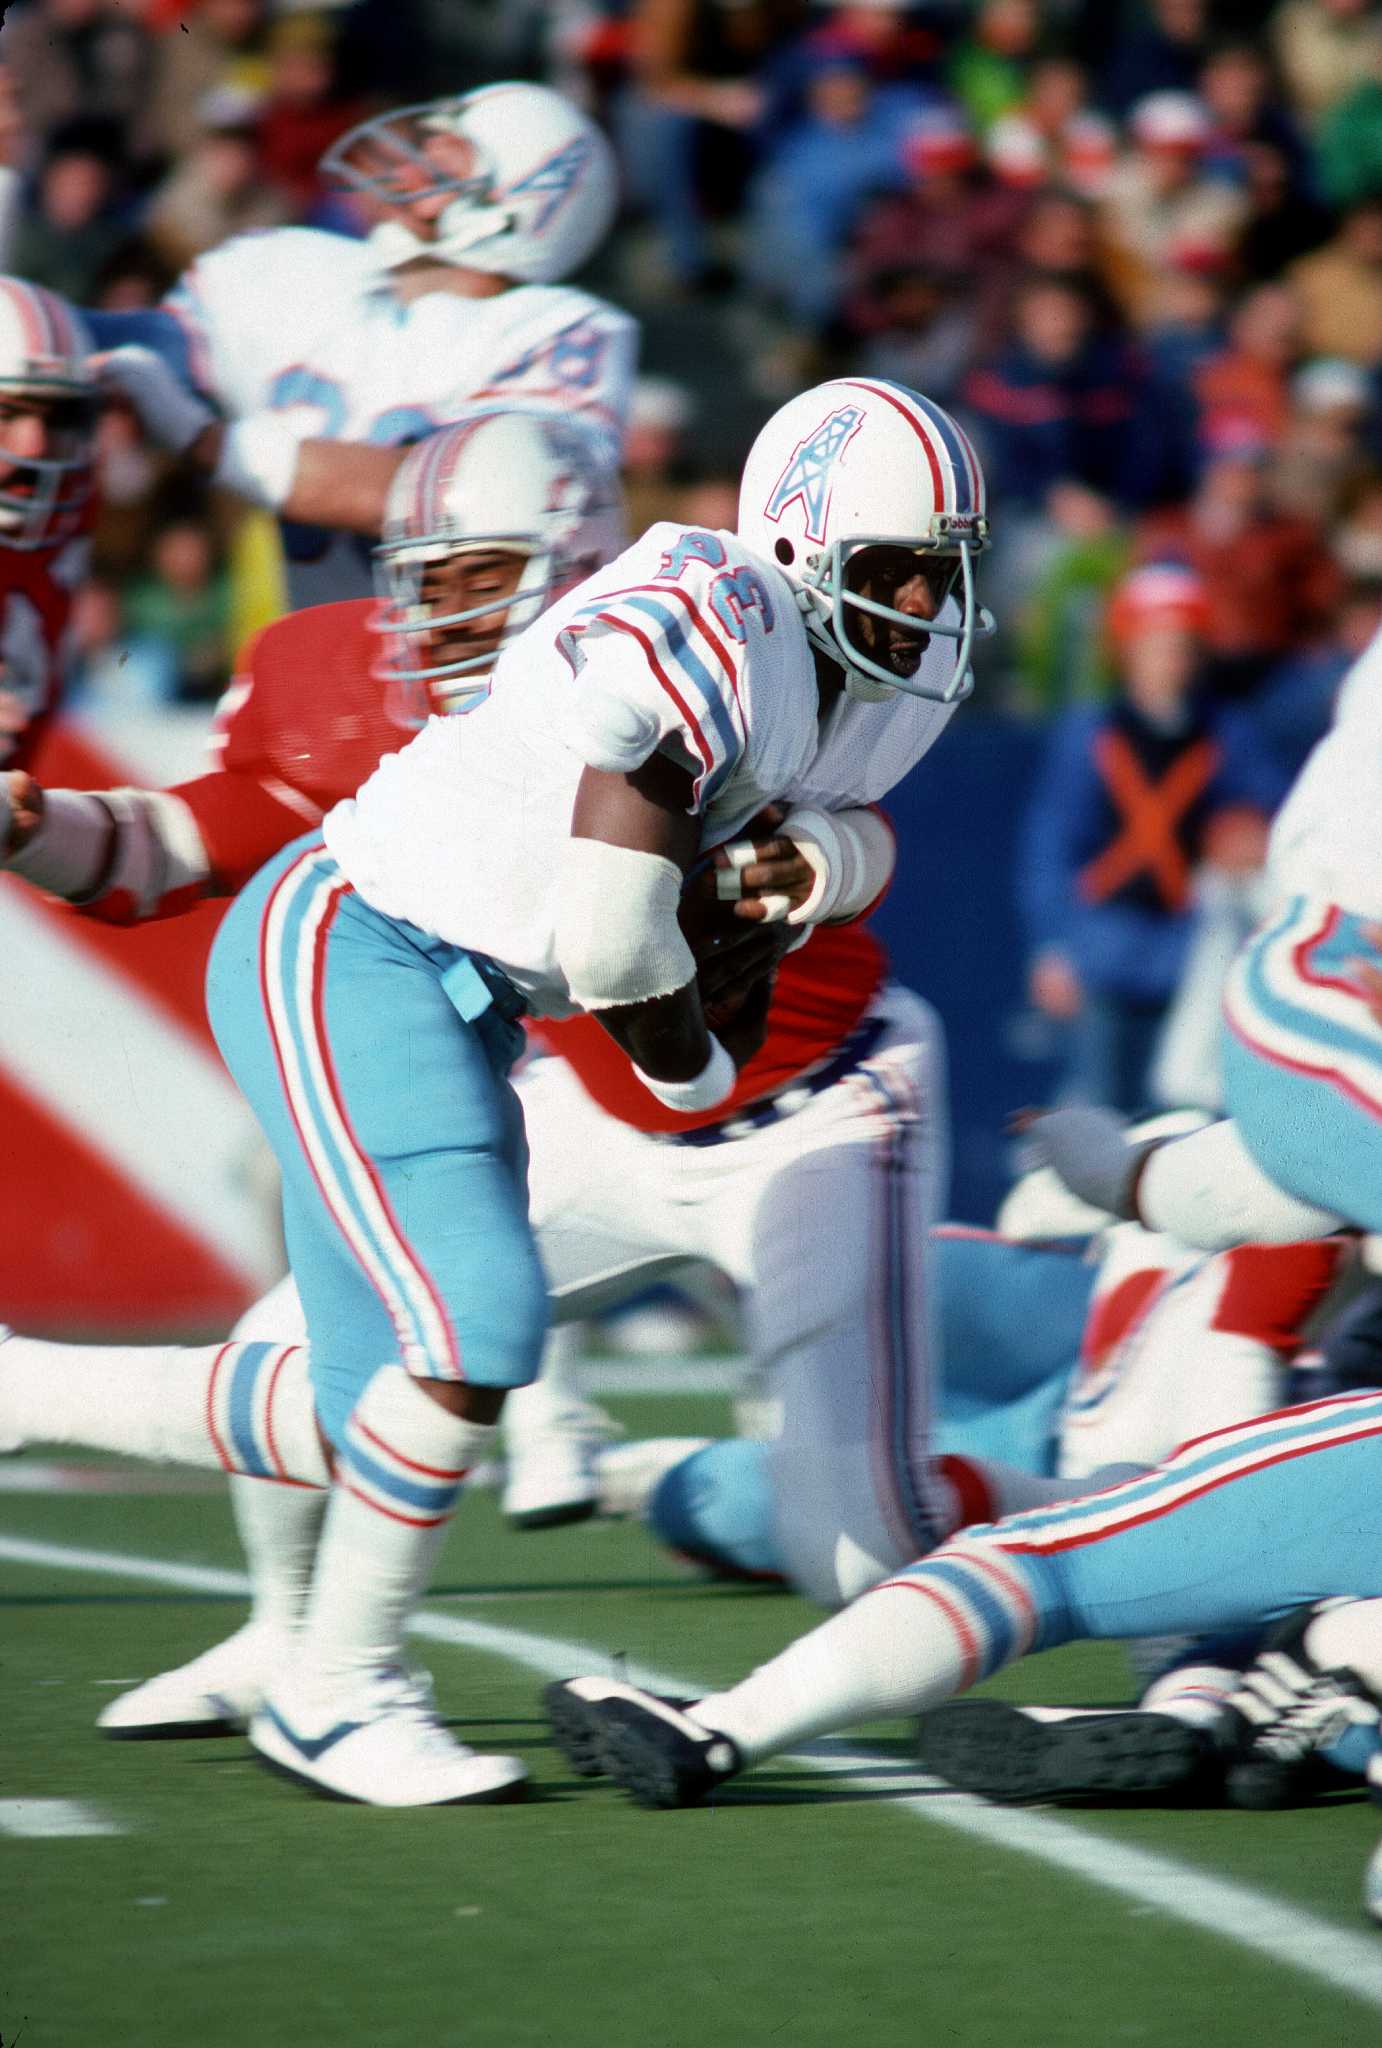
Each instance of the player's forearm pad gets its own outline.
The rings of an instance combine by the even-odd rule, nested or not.
[[[815,883],[807,900],[788,911],[786,921],[792,925],[848,920],[866,910],[883,892],[891,878],[896,858],[895,838],[885,820],[870,807],[858,807],[830,813],[807,807],[790,810],[779,829],[780,836],[793,840],[815,873]]]
[[[127,923],[182,908],[190,898],[200,895],[211,870],[206,848],[192,811],[182,799],[167,792],[124,788],[102,792],[99,800],[115,823],[115,842],[98,888],[72,900],[91,903],[112,921]]]
[[[24,848],[4,856],[3,865],[38,889],[69,901],[77,900],[97,882],[106,863],[110,849],[111,817],[97,796],[90,793],[58,789],[44,791],[42,820]]]
[[[276,414],[264,412],[248,415],[227,427],[212,481],[267,509],[276,510],[285,503],[293,488],[301,438]]]
[[[695,961],[677,921],[683,875],[674,862],[664,857],[575,836],[567,840],[556,885],[555,928],[556,954],[575,1002],[588,1011],[639,1003],[674,993],[695,979]]]

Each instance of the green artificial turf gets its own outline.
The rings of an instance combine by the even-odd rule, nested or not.
[[[82,1800],[127,1831],[104,1839],[0,1840],[0,2039],[6,2048],[184,2048],[241,2044],[585,2048],[736,2048],[741,2044],[943,2044],[948,2048],[1115,2048],[1115,2044],[1359,2048],[1382,2039],[1382,2012],[1289,1967],[1018,1853],[929,1824],[888,1796],[782,1763],[754,1772],[708,1809],[660,1816],[636,1810],[606,1786],[572,1779],[548,1739],[535,1674],[501,1657],[425,1642],[443,1708],[468,1742],[521,1753],[534,1773],[534,1796],[522,1806],[399,1814],[322,1802],[263,1773],[240,1740],[115,1745],[94,1734],[93,1718],[118,1685],[184,1659],[236,1625],[242,1605],[120,1578],[0,1561],[0,1797]],[[595,1525],[517,1536],[502,1526],[492,1493],[467,1500],[438,1574],[434,1613],[595,1645],[702,1679],[731,1680],[813,1619],[803,1603],[764,1589],[704,1584],[657,1551],[638,1527]],[[1348,1795],[1326,1807],[1279,1815],[1135,1808],[1062,1814],[1066,1824],[1239,1880],[1368,1940],[1356,1903],[1361,1867],[1378,1833],[1376,1810]],[[208,1491],[143,1494],[0,1493],[0,1535],[200,1565],[238,1562],[224,1499]],[[987,1688],[1013,1698],[1111,1700],[1126,1691],[1120,1652],[1087,1645],[1019,1666]],[[721,1427],[722,1403],[618,1403],[635,1428]],[[906,1729],[872,1730],[872,1745],[905,1756]]]

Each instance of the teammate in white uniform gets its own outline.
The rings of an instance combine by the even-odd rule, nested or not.
[[[91,320],[107,379],[128,394],[156,439],[195,452],[221,483],[276,511],[309,480],[299,473],[301,443],[309,439],[391,446],[418,439],[478,399],[540,404],[584,416],[607,440],[612,460],[621,445],[637,341],[635,322],[606,303],[560,280],[581,265],[605,236],[616,206],[616,172],[608,142],[590,119],[546,87],[511,82],[371,119],[338,141],[323,161],[326,173],[354,192],[374,223],[366,239],[290,226],[237,237],[197,259],[154,314],[96,314]],[[293,606],[369,594],[368,555],[329,531],[329,496],[316,527],[286,534]],[[226,424],[188,400],[188,388],[215,402]]]

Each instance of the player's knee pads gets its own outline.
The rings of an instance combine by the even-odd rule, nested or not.
[[[670,1547],[718,1568],[755,1577],[780,1576],[782,1567],[774,1534],[768,1446],[750,1439],[728,1439],[713,1443],[691,1454],[663,1476],[649,1501],[648,1520],[655,1533]]]

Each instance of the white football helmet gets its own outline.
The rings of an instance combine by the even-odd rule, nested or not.
[[[974,637],[994,631],[993,618],[976,603],[975,558],[989,543],[983,471],[967,435],[946,411],[905,386],[874,378],[842,377],[816,386],[781,407],[757,436],[744,467],[739,504],[739,537],[793,584],[809,637],[843,669],[850,696],[873,701],[899,691],[948,703],[966,697],[974,685],[969,665]],[[934,620],[926,623],[850,588],[850,564],[863,550],[879,546],[923,551],[953,564],[950,586]],[[957,641],[956,659],[948,675],[937,678],[924,661],[911,676],[874,658],[858,632],[858,613],[877,618],[891,632]]]
[[[44,454],[7,453],[5,432],[0,426],[0,545],[27,550],[56,546],[77,532],[91,494],[91,473],[98,402],[97,379],[86,367],[93,343],[83,323],[62,298],[47,289],[14,277],[0,277],[0,404],[42,406],[48,423]]]
[[[358,125],[337,141],[321,160],[321,173],[391,209],[445,197],[428,240],[397,214],[373,226],[369,238],[386,270],[423,257],[439,260],[528,283],[552,282],[575,271],[607,235],[617,208],[617,171],[612,149],[596,123],[549,88],[514,81],[382,114]]]
[[[382,538],[374,556],[378,604],[370,627],[386,638],[376,672],[389,686],[389,708],[399,723],[421,725],[429,714],[469,710],[489,693],[489,674],[501,650],[548,606],[618,552],[625,542],[619,483],[598,438],[583,423],[560,413],[489,405],[476,407],[411,448],[389,488]],[[497,552],[527,556],[516,590],[500,598],[439,615],[425,600],[426,571],[459,555]],[[497,620],[482,652],[434,659],[429,650],[432,639],[486,618]]]

